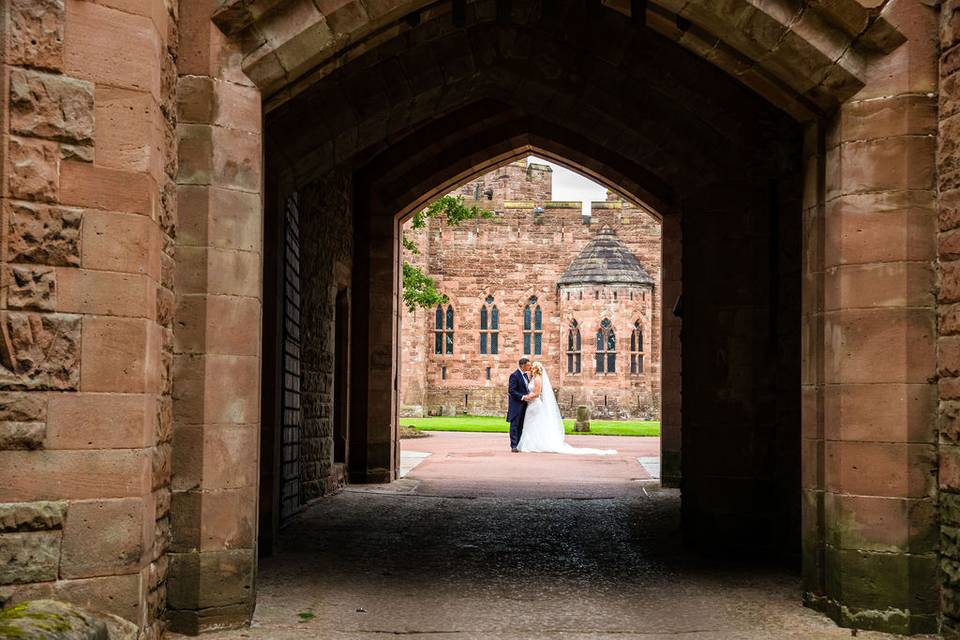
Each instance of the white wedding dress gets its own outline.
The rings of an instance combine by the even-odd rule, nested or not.
[[[542,387],[539,397],[528,403],[523,424],[523,429],[518,448],[522,452],[557,453],[579,455],[613,455],[618,452],[612,449],[578,448],[566,443],[563,421],[548,375],[544,369],[541,383]]]

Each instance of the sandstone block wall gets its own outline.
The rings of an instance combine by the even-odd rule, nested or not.
[[[939,274],[937,326],[939,408],[937,424],[939,437],[939,463],[940,571],[944,581],[941,599],[945,636],[960,637],[960,512],[960,147],[956,144],[960,133],[960,3],[949,1],[943,4],[940,25],[940,79],[937,165],[939,197],[938,220],[938,242]]]
[[[262,104],[275,112],[305,96],[289,136],[265,156],[295,159],[302,186],[335,166],[364,178],[354,209],[352,303],[357,305],[354,477],[362,481],[388,481],[396,468],[394,387],[396,210],[443,181],[522,148],[541,148],[679,208],[665,218],[668,310],[684,288],[685,321],[665,316],[665,345],[684,360],[664,360],[664,475],[679,481],[683,440],[684,501],[689,532],[766,523],[795,540],[790,495],[801,470],[805,600],[849,626],[958,634],[956,419],[958,361],[955,296],[957,2],[809,2],[783,13],[777,3],[604,3],[468,2],[463,24],[452,24],[445,3],[284,0],[6,0],[0,9],[0,603],[48,595],[116,612],[156,638],[164,614],[177,630],[191,632],[248,621],[255,595],[263,235]],[[515,202],[545,202],[541,225],[523,205],[498,234],[539,248],[577,237],[576,208],[551,206],[543,174],[531,173],[531,195]],[[771,115],[773,105],[807,127],[803,167],[791,167],[791,179],[804,175],[803,223],[770,215],[769,169],[799,155],[790,127]],[[311,370],[308,448],[317,463],[307,491],[320,490],[328,459],[329,349],[320,349]],[[454,406],[462,388],[437,386],[438,364],[425,356],[415,396],[444,388]],[[473,284],[451,289],[467,331],[481,296]],[[470,248],[486,241],[467,226],[429,241]],[[736,246],[751,234],[750,256],[719,252],[716,238]],[[740,275],[741,288],[719,288],[717,264]],[[470,388],[484,405],[503,397],[500,385]],[[793,253],[772,261],[777,244],[803,248],[803,274]],[[802,385],[803,442],[795,446],[797,388]],[[471,384],[474,371],[454,359],[449,374]],[[430,345],[426,328],[405,342],[411,350]],[[316,340],[327,340],[328,311],[319,311]],[[347,244],[324,240],[319,252],[348,253]],[[747,276],[774,269],[781,276],[764,283]],[[628,235],[616,211],[611,221],[622,240]],[[749,427],[731,437],[736,412]],[[538,47],[554,54],[523,65]],[[726,183],[739,191],[691,190]],[[597,39],[597,19],[615,37]],[[567,210],[571,226],[550,227]],[[788,223],[764,236],[762,224]],[[750,209],[755,220],[731,225]],[[504,302],[516,315],[521,298]]]
[[[3,4],[0,91],[4,113],[0,133],[3,182],[0,194],[0,283],[0,604],[43,596],[66,599],[123,616],[143,628],[147,637],[158,637],[166,598],[167,551],[170,538],[172,316],[173,312],[172,245],[177,212],[173,184],[177,172],[175,77],[178,8],[175,2],[116,3],[73,0],[12,0]]]
[[[302,500],[306,502],[332,491],[343,484],[343,469],[334,469],[334,400],[335,384],[346,384],[335,379],[336,345],[334,341],[336,299],[340,291],[349,296],[353,258],[352,219],[352,185],[349,174],[336,172],[302,188],[301,230],[302,274],[310,274],[302,280],[302,342],[304,346],[302,357],[303,448],[302,453],[303,475]]]
[[[435,354],[435,308],[402,312],[401,402],[404,415],[455,414],[499,415],[506,412],[506,381],[523,354],[523,312],[533,296],[542,311],[542,354],[528,356],[546,364],[564,415],[574,416],[577,405],[588,404],[595,417],[657,419],[660,414],[660,222],[650,213],[611,194],[606,201],[592,203],[592,217],[584,218],[581,203],[552,201],[552,176],[549,167],[523,160],[511,163],[461,186],[455,193],[465,198],[465,202],[494,212],[496,216],[451,226],[433,219],[425,229],[413,230],[408,222],[403,232],[421,248],[419,256],[405,252],[404,259],[423,268],[450,299],[455,318],[453,354]],[[656,282],[650,287],[615,285],[558,288],[558,280],[572,261],[603,227],[613,229]],[[617,339],[617,373],[595,373],[595,337],[604,317],[613,321]],[[480,354],[480,310],[490,295],[499,312],[499,353]],[[630,337],[636,320],[644,324],[645,366],[641,374],[630,373]],[[575,319],[581,332],[581,373],[567,374],[567,332]]]

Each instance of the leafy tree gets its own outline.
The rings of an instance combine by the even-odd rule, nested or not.
[[[443,218],[447,224],[455,226],[464,221],[479,218],[489,218],[493,215],[490,211],[474,206],[469,207],[464,204],[462,196],[447,195],[442,197],[426,208],[414,214],[411,227],[415,230],[424,228],[430,218]],[[417,307],[430,308],[449,302],[448,297],[437,290],[435,281],[424,273],[421,269],[403,260],[403,299],[409,311],[414,312]],[[420,253],[419,246],[404,235],[402,242],[404,249],[415,255]]]

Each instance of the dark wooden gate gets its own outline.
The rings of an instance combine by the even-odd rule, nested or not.
[[[301,310],[299,196],[295,193],[287,200],[284,218],[283,233],[283,297],[282,346],[281,471],[280,519],[282,525],[300,510],[302,503],[301,445],[302,437],[301,383]]]

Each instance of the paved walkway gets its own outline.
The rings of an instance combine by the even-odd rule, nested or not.
[[[271,640],[348,639],[407,636],[446,640],[641,640],[738,640],[831,639],[850,638],[850,631],[799,605],[799,580],[793,573],[752,563],[750,557],[727,561],[706,560],[683,550],[679,537],[679,494],[651,482],[637,460],[658,449],[657,439],[603,438],[599,444],[622,451],[613,459],[508,453],[503,436],[437,433],[429,438],[402,441],[405,449],[426,454],[405,479],[384,487],[352,488],[317,503],[283,533],[284,552],[261,562],[254,625],[248,629],[211,634],[209,638]],[[575,438],[573,444],[597,446],[596,439]],[[859,638],[892,638],[883,634],[860,632]]]
[[[576,435],[566,437],[572,446],[618,450],[616,456],[510,453],[508,434],[429,432],[429,436],[400,441],[404,467],[412,468],[405,478],[416,481],[417,495],[439,495],[451,497],[584,498],[609,498],[635,494],[639,482],[653,480],[652,473],[637,460],[641,458],[656,460],[659,455],[659,438]]]

